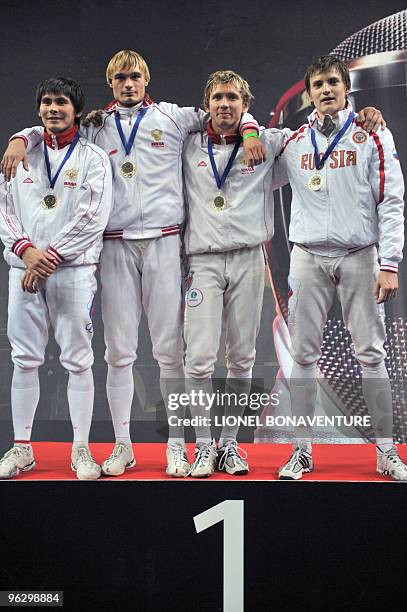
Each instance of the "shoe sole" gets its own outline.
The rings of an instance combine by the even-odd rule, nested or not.
[[[98,480],[101,476],[101,474],[98,475],[93,477],[82,477],[81,474],[80,476],[76,470],[76,472],[78,480],[85,481],[94,481]]]
[[[188,476],[188,469],[186,472],[182,473],[177,473],[179,472],[173,473],[172,473],[168,470],[168,466],[166,469],[166,475],[167,475],[174,478],[183,478],[187,476]]]
[[[122,475],[127,469],[130,469],[136,466],[136,461],[134,458],[124,467],[123,471],[116,473],[109,473],[104,471],[103,464],[102,464],[101,468],[102,472],[102,476],[110,477],[114,477]]]
[[[35,460],[33,460],[30,464],[22,468],[19,468],[20,471],[25,471],[23,472],[29,471],[35,468],[36,464]]]
[[[279,473],[279,479],[282,480],[292,480],[296,481],[301,479],[303,474],[307,473],[311,473],[313,470],[313,468],[309,469],[305,469],[300,472],[297,478],[292,476],[288,476],[280,475]]]
[[[77,469],[71,462],[71,470],[76,473],[78,479],[82,481],[83,480],[97,480],[100,478],[101,474],[101,473],[97,476],[93,477],[89,477],[85,478],[80,476],[78,473]]]
[[[241,476],[246,475],[250,472],[249,471],[248,469],[244,470],[241,470],[233,472],[231,472],[227,470],[226,471],[229,475],[236,476]]]
[[[376,472],[383,476],[388,476],[397,482],[407,482],[407,479],[402,479],[396,478],[387,470],[383,470],[377,469]]]
[[[217,468],[215,469],[219,472],[224,472],[230,475],[235,476],[241,476],[246,475],[249,473],[249,469],[246,469],[234,471],[229,471],[228,469],[224,468],[221,469]]]

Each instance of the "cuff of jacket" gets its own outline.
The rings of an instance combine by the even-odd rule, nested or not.
[[[24,252],[27,248],[35,246],[30,242],[31,241],[27,238],[21,238],[14,243],[12,247],[12,252],[16,255],[21,258]]]
[[[16,135],[12,135],[9,139],[9,143],[10,142],[15,139],[22,139],[25,143],[26,148],[28,145],[28,140],[24,135],[14,134]]]
[[[243,135],[243,132],[248,129],[252,130],[258,133],[259,133],[259,127],[257,123],[252,122],[248,122],[240,125],[240,135]]]
[[[385,271],[397,273],[398,271],[398,263],[391,260],[383,259],[382,259],[380,263],[380,271]]]
[[[52,246],[48,247],[47,252],[53,257],[55,262],[57,265],[63,262],[64,260],[64,259]]]

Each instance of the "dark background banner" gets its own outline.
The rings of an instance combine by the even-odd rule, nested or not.
[[[157,101],[169,101],[184,105],[200,105],[203,86],[209,73],[218,69],[233,69],[242,74],[251,84],[255,99],[251,110],[260,123],[267,125],[272,111],[283,93],[303,77],[305,68],[314,56],[327,53],[353,33],[386,16],[405,9],[403,1],[372,1],[356,3],[348,0],[339,3],[259,0],[249,3],[240,0],[196,2],[160,0],[131,2],[120,0],[22,1],[7,0],[0,3],[0,33],[2,98],[1,147],[5,146],[8,135],[22,127],[38,123],[34,103],[35,88],[39,81],[50,76],[63,75],[75,78],[82,84],[86,95],[86,109],[101,107],[112,97],[104,76],[107,62],[117,50],[127,48],[138,50],[145,58],[151,71],[150,95]],[[135,368],[136,393],[133,408],[133,418],[142,426],[155,420],[155,410],[160,401],[157,369],[152,358],[148,334],[143,320],[138,361]],[[59,351],[52,340],[47,353],[46,362],[41,371],[41,398],[36,420],[66,423],[68,416],[65,389],[67,377],[58,362]],[[10,444],[10,406],[9,393],[12,370],[6,333],[7,309],[7,267],[3,260],[0,264],[0,418],[3,422],[0,451]],[[271,289],[267,286],[261,331],[259,337],[255,376],[263,381],[266,388],[272,387],[276,369],[271,327],[274,314],[274,302]],[[95,334],[95,432],[108,439],[111,435],[104,388],[106,369],[103,360],[103,333],[98,302],[96,309]],[[33,430],[37,437],[53,438],[51,422],[48,430]],[[220,354],[218,374],[223,374],[223,358]],[[69,428],[64,428],[61,437],[70,437]]]
[[[23,125],[37,121],[34,105],[34,90],[39,81],[51,75],[65,75],[76,79],[83,85],[87,98],[86,108],[99,107],[110,98],[104,75],[107,62],[117,50],[127,48],[137,50],[145,57],[151,72],[150,94],[157,101],[169,101],[184,105],[200,104],[204,84],[209,73],[218,69],[232,69],[242,74],[251,84],[255,97],[252,109],[261,123],[267,123],[269,113],[286,90],[303,77],[305,69],[314,56],[329,52],[347,37],[375,21],[405,8],[405,2],[392,0],[384,3],[380,0],[357,2],[346,0],[339,3],[328,3],[322,0],[312,2],[259,0],[250,3],[242,0],[209,0],[205,2],[193,2],[182,0],[141,0],[134,2],[127,0],[80,0],[63,1],[1,0],[1,59],[0,74],[4,87],[2,96],[3,120],[1,127],[1,142],[5,142],[9,133]]]

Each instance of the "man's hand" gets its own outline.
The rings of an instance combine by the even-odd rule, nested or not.
[[[387,124],[383,117],[381,112],[373,107],[366,107],[359,111],[357,118],[357,121],[361,123],[363,128],[368,132],[376,132],[380,129],[385,129]]]
[[[37,278],[45,280],[53,273],[56,268],[56,265],[52,256],[45,251],[40,250],[33,247],[29,247],[22,253],[22,258],[27,267],[27,270],[32,273]]]
[[[374,292],[375,302],[378,304],[385,302],[395,297],[397,293],[398,285],[398,275],[394,272],[380,271],[378,275],[377,279],[375,283]]]
[[[14,138],[9,144],[5,152],[1,161],[1,170],[6,180],[9,181],[16,176],[17,167],[22,160],[23,166],[26,171],[29,171],[28,159],[26,150],[25,141],[21,138]]]
[[[250,137],[243,141],[244,157],[245,163],[248,167],[252,167],[260,164],[266,160],[265,150],[263,145],[258,137]],[[250,133],[253,133],[253,129],[248,129],[243,132],[243,136]]]
[[[38,291],[38,280],[34,273],[28,270],[27,269],[22,280],[22,287],[23,291],[26,291],[30,293],[37,293]]]
[[[100,127],[102,124],[102,116],[104,111],[101,109],[97,109],[99,110],[93,110],[87,114],[87,116],[81,121],[81,125],[85,127],[90,127],[91,125],[94,127]]]

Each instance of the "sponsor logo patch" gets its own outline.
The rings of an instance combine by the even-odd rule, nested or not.
[[[116,149],[113,150],[108,153],[109,157],[110,156],[115,154],[119,151]]]
[[[358,144],[361,144],[366,141],[367,137],[367,136],[364,132],[358,131],[352,135],[352,137],[353,141]]]
[[[79,170],[72,168],[68,168],[70,169],[66,169],[64,173],[64,176],[71,181],[75,181],[77,179]]]
[[[165,146],[165,145],[162,139],[163,133],[163,131],[159,129],[155,129],[151,130],[151,136],[153,140],[154,141],[150,143],[152,147],[157,147],[161,148]]]
[[[77,184],[76,182],[68,181],[64,181],[64,187],[70,188],[74,188],[78,185]]]
[[[151,135],[153,139],[153,140],[157,142],[162,140],[162,134],[163,134],[162,130],[158,129],[154,129],[152,130],[151,131]]]
[[[194,288],[192,288],[187,292],[186,297],[186,301],[188,306],[191,307],[196,307],[200,305],[202,303],[203,299],[203,295],[201,290]]]
[[[242,153],[237,157],[237,161],[240,165],[244,166],[240,169],[240,173],[243,175],[252,174],[255,172],[255,168],[253,167],[246,166],[244,158],[244,153]]]
[[[202,160],[198,163],[198,167],[207,167],[207,165],[205,161],[203,160]]]

